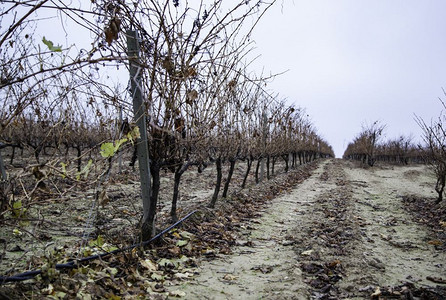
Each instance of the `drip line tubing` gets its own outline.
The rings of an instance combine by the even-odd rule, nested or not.
[[[55,268],[58,270],[65,269],[72,269],[78,267],[82,263],[92,260],[123,252],[129,250],[131,250],[137,247],[142,247],[147,245],[155,241],[175,227],[182,223],[195,213],[198,211],[194,210],[175,223],[166,228],[162,231],[149,240],[123,248],[114,250],[112,251],[94,255],[80,259],[75,260],[65,263],[61,264],[57,264]],[[42,270],[32,270],[34,271],[29,271],[9,277],[5,276],[0,276],[0,285],[5,284],[3,283],[22,281],[30,279],[42,273]]]

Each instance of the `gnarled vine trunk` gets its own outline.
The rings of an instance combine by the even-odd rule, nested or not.
[[[253,158],[252,157],[248,157],[247,160],[247,167],[244,177],[241,187],[241,188],[245,188],[248,176],[249,176],[249,172],[250,172],[253,160]]]
[[[210,202],[209,205],[210,208],[214,208],[217,200],[221,185],[222,177],[222,162],[221,157],[219,157],[216,159],[216,163],[217,177],[214,192],[214,193]]]
[[[228,197],[227,196],[227,194],[234,170],[236,161],[235,159],[230,159],[230,166],[227,179],[224,186],[224,190],[222,196],[224,198]]]

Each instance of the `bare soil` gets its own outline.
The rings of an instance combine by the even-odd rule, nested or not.
[[[282,164],[276,167],[276,176],[256,186],[251,175],[247,189],[239,189],[246,165],[238,164],[231,187],[231,196],[218,202],[215,210],[205,208],[212,194],[215,171],[212,165],[199,175],[194,169],[185,174],[181,186],[179,206],[179,217],[194,209],[199,211],[192,218],[146,250],[132,251],[101,261],[93,262],[78,270],[59,273],[57,279],[37,278],[30,281],[0,286],[0,297],[14,298],[33,295],[36,299],[56,298],[123,299],[174,299],[379,299],[446,299],[446,204],[435,205],[435,177],[429,168],[423,165],[362,167],[350,161],[332,159],[316,161],[284,173]],[[29,206],[28,216],[37,220],[26,225],[10,224],[0,229],[3,246],[1,271],[9,276],[18,272],[48,266],[48,261],[65,262],[70,257],[83,257],[79,247],[102,235],[107,243],[121,247],[137,241],[137,230],[140,212],[139,187],[135,173],[128,169],[120,174],[114,174],[107,189],[109,202],[103,206],[94,206],[95,187],[85,186],[52,198],[41,199]],[[172,174],[166,173],[163,177],[158,225],[167,227],[172,185]],[[56,254],[45,258],[49,248],[56,249]],[[12,228],[19,228],[23,234],[13,234]]]
[[[262,211],[262,217],[250,221],[247,229],[242,230],[232,254],[220,256],[212,261],[200,261],[199,275],[192,280],[170,288],[183,291],[188,299],[360,299],[376,297],[382,299],[392,298],[413,299],[446,299],[446,254],[444,245],[446,241],[444,222],[435,228],[421,224],[420,219],[405,201],[409,195],[414,199],[425,199],[425,211],[430,211],[429,205],[435,208],[433,190],[434,176],[426,166],[380,166],[366,169],[350,162],[339,160],[326,160],[313,172],[312,176],[287,193],[272,200],[268,207]],[[442,220],[446,218],[443,211]]]

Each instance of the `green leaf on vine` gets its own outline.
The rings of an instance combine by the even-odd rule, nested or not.
[[[46,40],[45,36],[44,38],[43,36],[42,42],[48,47],[50,51],[57,52],[62,52],[62,46],[54,46],[52,41]]]
[[[102,157],[107,158],[109,158],[113,156],[119,149],[122,144],[128,141],[127,137],[119,140],[114,143],[107,142],[102,144],[100,153]]]
[[[102,157],[107,158],[108,158],[113,156],[115,152],[114,149],[115,149],[113,143],[107,142],[105,143],[103,143],[100,148],[102,148],[101,149],[100,153]]]
[[[128,134],[127,132],[127,137],[130,141],[132,144],[133,145],[135,140],[140,137],[139,127],[137,127],[135,126]]]
[[[123,138],[115,142],[115,152],[117,152],[122,144],[123,144],[129,140],[127,138]]]

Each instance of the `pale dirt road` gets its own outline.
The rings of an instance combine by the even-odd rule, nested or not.
[[[340,160],[324,160],[307,180],[298,185],[290,192],[274,199],[259,219],[251,220],[240,233],[238,245],[231,255],[222,255],[211,261],[202,260],[199,264],[199,275],[179,285],[167,287],[171,290],[182,291],[185,299],[366,299],[379,287],[401,285],[408,283],[423,287],[439,285],[426,279],[427,277],[446,278],[446,252],[437,250],[430,242],[434,236],[428,228],[415,222],[413,217],[403,207],[401,195],[416,195],[424,197],[433,197],[432,189],[435,179],[425,166],[360,168],[349,162]]]

